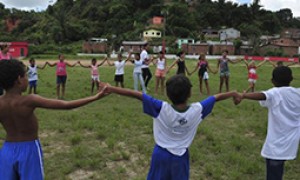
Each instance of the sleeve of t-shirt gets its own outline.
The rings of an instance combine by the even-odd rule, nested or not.
[[[210,114],[213,108],[216,101],[216,98],[213,96],[211,96],[206,99],[200,102],[200,105],[201,103],[203,109],[202,110],[202,119],[203,119],[209,114]]]
[[[264,93],[266,97],[266,100],[260,101],[259,102],[262,107],[273,107],[279,104],[280,100],[281,97],[278,95],[276,95],[276,89],[272,88],[274,89],[271,89],[267,91],[263,91],[262,93]]]
[[[145,113],[155,118],[159,115],[162,105],[163,102],[160,100],[158,100],[146,94],[143,94],[142,98],[143,104],[143,109],[144,113]]]

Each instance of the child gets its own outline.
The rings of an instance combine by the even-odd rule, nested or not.
[[[224,81],[225,81],[226,91],[227,93],[229,90],[229,77],[230,73],[228,65],[228,61],[229,62],[233,64],[237,63],[242,60],[238,60],[234,61],[227,58],[228,51],[226,50],[224,50],[222,56],[222,58],[218,60],[217,68],[219,69],[220,75],[219,94],[220,92],[221,94]]]
[[[107,56],[101,63],[97,64],[97,61],[94,57],[91,61],[91,65],[86,66],[86,65],[81,64],[81,63],[79,60],[78,63],[81,67],[88,68],[92,69],[91,70],[91,94],[95,93],[94,92],[94,86],[96,85],[98,91],[99,89],[99,83],[100,81],[99,76],[98,67],[102,66],[107,59]]]
[[[164,94],[164,85],[166,70],[167,62],[162,51],[159,52],[159,57],[155,60],[157,61],[152,61],[156,67],[156,73],[155,71],[156,81],[155,92],[157,95],[159,86],[160,84],[161,88],[161,94]]]
[[[191,95],[191,83],[188,78],[182,74],[176,75],[168,79],[166,83],[166,89],[168,98],[172,101],[172,105],[157,99],[155,99],[148,95],[135,91],[109,86],[107,86],[106,93],[114,93],[139,99],[143,104],[144,113],[152,116],[154,121],[153,128],[155,142],[156,144],[153,151],[150,170],[147,179],[166,179],[170,180],[174,179],[187,180],[189,179],[189,156],[188,149],[194,138],[199,124],[212,110],[216,101],[220,101],[232,97],[239,97],[238,93],[234,92],[230,92],[211,96],[200,102],[196,102],[189,105],[187,101]]]
[[[204,80],[207,91],[207,95],[210,95],[210,91],[208,81],[209,77],[208,74],[207,69],[214,74],[218,72],[216,71],[211,70],[211,69],[208,62],[205,57],[205,54],[201,53],[198,59],[199,60],[194,70],[188,75],[192,75],[197,69],[199,69],[198,74],[199,80],[200,94],[202,94],[203,93],[202,88],[202,80]]]
[[[135,54],[135,60],[130,60],[134,65],[133,75],[134,81],[134,90],[138,91],[138,83],[140,80],[140,84],[142,88],[142,92],[145,93],[147,92],[146,89],[142,75],[142,72],[141,68],[144,63],[140,58],[140,55],[139,54]]]
[[[94,96],[72,101],[64,101],[44,98],[40,96],[31,94],[23,97],[22,93],[25,92],[28,85],[28,81],[24,64],[17,60],[12,60],[10,61],[0,61],[0,85],[6,90],[6,94],[0,97],[0,122],[5,130],[6,132],[6,138],[0,152],[0,179],[5,179],[9,180],[14,179],[33,179],[40,180],[44,179],[43,160],[43,156],[39,140],[38,139],[38,120],[34,113],[35,108],[58,109],[71,109],[85,105],[103,97],[105,88],[101,92]]]
[[[27,70],[29,85],[29,92],[27,93],[31,94],[32,93],[32,89],[33,89],[33,93],[36,94],[37,94],[37,91],[36,91],[38,76],[37,71],[38,67],[40,69],[44,69],[47,64],[47,62],[42,66],[41,67],[35,64],[35,60],[34,58],[30,58],[29,63],[29,67],[28,65]]]
[[[249,64],[248,61],[244,60],[244,62],[246,65],[248,72],[248,77],[249,87],[244,91],[247,92],[250,90],[252,91],[250,92],[254,92],[255,88],[255,84],[258,78],[258,76],[256,72],[256,70],[266,62],[266,60],[263,61],[256,66],[254,61],[252,60]]]
[[[11,54],[9,52],[9,46],[7,45],[2,45],[0,49],[1,49],[0,54],[0,60],[8,60],[12,59]]]
[[[48,62],[47,62],[50,67],[57,66],[56,69],[56,78],[57,76],[56,85],[56,91],[57,99],[64,99],[65,93],[65,88],[67,77],[67,75],[66,66],[73,67],[77,64],[77,62],[73,64],[68,64],[70,63],[66,62],[65,61],[64,55],[61,54],[58,56],[59,60],[59,61],[52,64]],[[60,96],[60,86],[62,86],[62,96]]]
[[[284,66],[274,68],[272,75],[272,82],[274,87],[266,91],[255,93],[247,93],[241,94],[241,98],[259,101],[261,106],[269,108],[268,118],[267,135],[261,154],[266,160],[267,180],[278,180],[283,178],[285,160],[291,160],[296,158],[300,139],[300,92],[300,88],[290,87],[290,82],[293,80],[291,68]]]
[[[177,54],[178,58],[178,59],[174,61],[172,65],[168,68],[167,73],[168,73],[171,68],[176,64],[177,64],[178,68],[176,74],[181,74],[186,75],[186,70],[189,75],[189,72],[185,64],[185,53],[182,51],[180,52]]]
[[[122,54],[120,54],[122,53],[118,54],[118,60],[116,61],[113,62],[115,63],[110,63],[110,62],[108,59],[107,62],[110,66],[115,66],[116,70],[115,71],[115,75],[114,80],[116,84],[117,88],[119,85],[119,83],[121,87],[124,88],[124,69],[126,62],[130,59],[131,55],[131,53],[129,53],[128,58],[126,60],[122,60]]]

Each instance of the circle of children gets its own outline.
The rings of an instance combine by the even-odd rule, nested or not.
[[[204,54],[200,55],[198,64],[192,72],[188,71],[185,65],[184,52],[178,53],[178,58],[168,69],[162,51],[158,58],[149,58],[146,44],[140,54],[134,54],[134,60],[131,59],[131,52],[126,60],[122,60],[122,55],[118,55],[118,60],[112,63],[106,58],[99,64],[93,59],[91,65],[86,66],[79,62],[72,64],[64,61],[64,56],[60,54],[58,62],[52,63],[47,62],[41,67],[36,65],[34,60],[30,58],[30,64],[26,69],[24,64],[20,61],[11,59],[8,53],[8,46],[3,46],[0,55],[0,86],[6,91],[0,98],[0,121],[6,132],[6,138],[0,152],[0,179],[44,179],[42,150],[38,138],[38,121],[34,113],[35,108],[58,109],[70,109],[80,107],[113,93],[138,99],[142,102],[144,112],[152,117],[154,122],[153,127],[154,139],[156,144],[153,151],[150,168],[147,179],[155,180],[160,179],[177,179],[182,180],[189,179],[189,156],[188,149],[192,142],[201,121],[211,113],[215,103],[232,97],[235,104],[239,104],[242,100],[246,99],[259,101],[261,106],[268,108],[268,119],[267,136],[261,152],[262,157],[266,158],[266,179],[275,180],[283,178],[285,160],[296,159],[300,138],[300,89],[291,87],[290,83],[293,79],[292,72],[289,67],[279,64],[273,69],[272,78],[273,88],[262,92],[253,92],[257,78],[256,71],[265,61],[256,66],[253,62],[244,61],[248,69],[249,87],[244,93],[229,91],[229,73],[228,62],[236,63],[242,60],[231,60],[227,58],[227,51],[224,51],[222,58],[218,60],[218,70],[212,70]],[[64,98],[67,75],[66,66],[72,67],[78,64],[83,67],[91,68],[92,89],[100,87],[100,91],[96,95],[72,101],[66,101],[58,99],[50,99],[31,94],[32,90],[36,94],[37,76],[37,68],[43,68],[47,65],[56,66],[57,84],[57,98]],[[192,84],[185,74],[191,75],[198,70],[200,90],[202,94],[202,81],[205,82],[207,94],[211,93],[208,82],[208,71],[215,73],[219,70],[220,79],[219,94],[211,96],[200,102],[188,104],[188,100],[191,94]],[[169,78],[166,82],[166,93],[172,104],[154,98],[146,94],[149,81],[152,75],[148,66],[151,61],[157,66],[155,74],[156,80],[155,93],[158,93],[158,87],[161,86],[161,93],[164,93],[165,76],[172,67],[177,65],[177,74]],[[106,60],[109,65],[116,67],[115,77],[116,87],[99,81],[98,67],[103,65]],[[126,61],[131,61],[134,65],[133,75],[134,79],[134,90],[124,89],[124,68]],[[28,87],[29,80],[29,95],[21,95]],[[222,87],[225,82],[226,92],[222,94]],[[139,87],[139,81],[143,92],[138,91]],[[63,91],[60,97],[60,85]]]

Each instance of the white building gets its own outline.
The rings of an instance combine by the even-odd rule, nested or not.
[[[220,41],[225,41],[229,40],[236,39],[240,38],[241,34],[240,36],[240,31],[237,30],[233,28],[229,28],[225,29],[219,30]]]

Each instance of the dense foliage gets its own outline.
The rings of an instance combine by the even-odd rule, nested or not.
[[[224,27],[233,27],[240,30],[243,37],[249,39],[257,37],[262,34],[270,35],[279,33],[282,28],[289,27],[295,27],[300,28],[300,22],[294,18],[290,9],[282,9],[276,12],[272,12],[264,9],[260,5],[259,0],[255,0],[251,5],[241,5],[223,0],[216,1],[208,0],[194,0],[191,4],[184,0],[171,0],[167,1],[159,0],[78,0],[59,0],[53,6],[49,6],[46,11],[40,12],[27,12],[14,9],[8,10],[0,3],[0,37],[0,41],[25,40],[37,44],[67,44],[93,37],[104,37],[109,39],[109,42],[116,46],[123,40],[139,40],[143,31],[149,24],[149,19],[156,15],[167,17],[166,30],[167,41],[171,42],[177,37],[191,37],[197,39],[201,39],[201,30],[209,27],[217,29]],[[7,20],[19,21],[19,25],[12,32],[8,32],[5,24]]]

